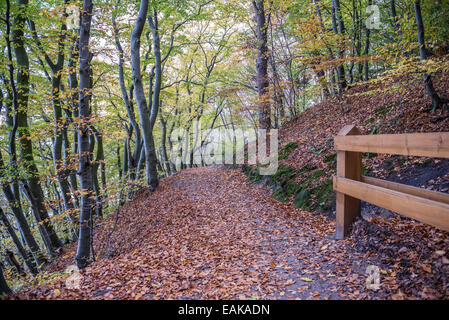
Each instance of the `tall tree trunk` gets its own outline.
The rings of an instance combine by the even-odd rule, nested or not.
[[[124,67],[125,61],[124,56],[124,52],[120,42],[118,25],[117,27],[115,14],[113,12],[112,17],[112,21],[114,32],[114,36],[116,48],[119,54],[119,82],[123,100],[127,111],[127,115],[129,119],[135,135],[135,139],[134,152],[129,154],[129,164],[130,178],[135,180],[136,176],[136,169],[140,156],[142,141],[141,130],[136,119],[132,100],[132,96],[133,88],[130,88],[130,94],[128,94],[125,83],[125,74]],[[118,9],[121,0],[117,0],[116,9]],[[129,149],[132,147],[128,144]]]
[[[400,29],[399,20],[397,15],[396,8],[395,0],[390,0],[390,5],[392,17],[392,21],[395,28],[399,35],[403,34],[402,33],[402,31]]]
[[[27,52],[25,48],[24,37],[24,30],[26,18],[26,9],[28,5],[28,0],[16,0],[20,9],[15,18],[15,27],[13,31],[13,37],[14,49],[18,68],[17,73],[17,102],[18,108],[16,118],[19,136],[23,138],[20,139],[20,154],[26,170],[29,176],[27,183],[29,187],[30,194],[34,200],[32,206],[35,206],[34,210],[38,216],[49,238],[52,251],[61,248],[62,244],[55,231],[50,221],[44,202],[44,194],[41,186],[39,182],[39,175],[37,167],[34,161],[32,146],[31,141],[27,138],[30,136],[29,131],[27,115],[29,91],[29,61]]]
[[[121,181],[122,177],[122,171],[121,162],[120,149],[120,145],[119,143],[116,149],[117,161],[117,166],[119,173],[119,178]]]
[[[101,189],[98,177],[98,170],[103,163],[104,166],[104,153],[103,144],[102,133],[92,127],[91,130],[93,133],[93,137],[91,134],[91,150],[92,154],[95,144],[95,140],[97,143],[97,149],[95,161],[92,164],[93,186],[96,197],[96,201],[95,210],[98,217],[102,217],[103,213],[103,207],[102,209],[103,202],[103,198],[101,194]],[[100,173],[102,177],[102,180],[104,186],[103,171],[102,169]]]
[[[323,20],[320,7],[318,4],[317,0],[313,1],[316,11],[318,20],[319,20],[321,32],[324,37],[326,33],[326,29]],[[328,97],[331,93],[328,88],[325,82],[325,77],[324,79],[325,74],[324,69],[322,72],[323,76],[321,79],[323,88],[324,98]],[[335,59],[332,48],[326,43],[326,47],[329,54],[329,59]],[[332,68],[331,73],[332,73],[331,82],[334,82],[333,70]],[[333,19],[333,25],[335,25],[335,21]]]
[[[366,32],[366,38],[364,52],[365,59],[364,66],[364,80],[367,81],[369,80],[369,64],[368,57],[370,45],[370,30],[369,28],[365,28]],[[367,4],[372,5],[372,0],[369,0]]]
[[[340,4],[339,0],[332,0],[332,17],[333,27],[334,33],[339,34],[343,39],[344,35],[345,29],[341,14]],[[345,74],[345,70],[343,62],[338,65],[337,69],[338,81],[339,91],[342,92],[347,86]],[[338,54],[340,59],[344,59],[344,51],[341,46],[343,45],[339,43]]]
[[[11,128],[9,135],[9,144],[10,166],[17,172],[16,136],[17,126],[17,93],[14,80],[14,67],[12,57],[12,53],[10,37],[10,1],[7,0],[6,7],[6,42],[9,64],[9,87],[5,77],[2,77],[7,91],[7,98],[4,102],[3,91],[0,90],[0,111],[4,105],[6,106],[5,115],[7,127]],[[2,184],[2,189],[5,197],[15,217],[20,233],[31,252],[34,259],[35,259],[36,265],[40,265],[46,261],[43,256],[37,243],[32,234],[28,223],[22,210],[19,187],[18,177],[13,177],[13,181],[9,184],[4,180],[4,169],[5,167],[1,151],[0,152],[0,176],[4,182]]]
[[[146,174],[146,179],[151,191],[155,190],[159,184],[157,173],[157,163],[153,133],[152,134],[153,127],[152,120],[154,113],[149,110],[146,99],[142,81],[140,62],[140,40],[147,17],[148,11],[148,0],[142,0],[140,6],[139,12],[136,23],[131,35],[131,53],[132,75],[137,105],[139,110],[140,120],[144,143]],[[158,109],[159,97],[159,91],[157,87],[158,83],[160,88],[160,68],[160,56],[157,55],[158,43],[155,42],[159,39],[153,36],[156,72],[156,82],[154,94],[153,107]]]
[[[271,129],[271,116],[270,105],[268,97],[269,92],[268,87],[269,87],[268,70],[268,62],[267,31],[268,27],[267,25],[263,0],[257,0],[253,1],[257,24],[257,83],[259,99],[259,125],[261,129]]]
[[[62,111],[59,90],[61,79],[62,66],[53,76],[52,82],[53,92],[52,96],[55,122],[55,132],[53,150],[53,157],[56,174],[64,205],[64,210],[68,211],[72,221],[73,221],[73,212],[74,206],[72,201],[69,182],[67,178],[69,171],[65,168],[62,151],[65,127],[66,127],[65,121],[62,117]]]
[[[87,266],[89,262],[92,230],[92,214],[93,202],[91,198],[93,194],[93,184],[89,136],[89,125],[91,114],[90,106],[91,90],[91,61],[93,56],[89,49],[90,33],[93,7],[92,0],[84,0],[81,20],[80,33],[79,62],[79,118],[80,122],[79,145],[79,169],[78,173],[80,177],[81,189],[81,203],[80,222],[79,237],[76,256],[76,262],[79,269],[83,268]]]
[[[68,79],[70,90],[70,110],[74,119],[78,118],[79,114],[78,108],[79,100],[77,72],[77,62],[79,58],[79,30],[76,30],[72,37],[72,46],[70,49],[70,53],[68,61]],[[78,189],[76,170],[71,169],[70,174],[70,181],[72,190],[76,205],[79,209],[79,200],[76,192]],[[77,125],[78,124],[74,123],[73,148],[73,152],[75,155],[78,154],[78,134]]]
[[[414,6],[417,25],[419,47],[420,57],[421,61],[425,61],[427,58],[427,54],[425,44],[424,30],[424,26],[421,13],[420,1],[418,0],[414,2]],[[432,101],[432,113],[442,105],[442,101],[439,96],[434,87],[432,82],[431,75],[424,73],[424,83],[428,94]]]

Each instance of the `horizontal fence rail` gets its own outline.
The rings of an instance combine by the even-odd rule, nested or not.
[[[362,200],[447,231],[449,231],[449,194],[438,192],[378,179],[361,175],[361,162],[362,152],[393,154],[411,156],[422,156],[444,158],[449,158],[449,132],[438,133],[394,134],[362,136],[354,125],[344,127],[334,139],[334,147],[337,152],[337,175],[333,181],[334,189],[336,193],[337,208],[336,213],[337,218],[336,235],[337,239],[342,239],[347,233],[354,219],[360,215],[361,209],[360,201]]]
[[[392,154],[410,156],[421,156],[432,157],[449,158],[449,132],[447,133],[435,133],[401,134],[369,135],[338,136],[334,138],[334,145],[336,150],[377,153]]]

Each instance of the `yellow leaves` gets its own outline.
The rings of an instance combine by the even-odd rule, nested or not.
[[[301,277],[300,279],[305,282],[313,282],[313,279],[306,277]]]
[[[62,292],[58,289],[55,289],[53,292],[54,296],[56,296],[56,297],[60,295],[61,293]]]

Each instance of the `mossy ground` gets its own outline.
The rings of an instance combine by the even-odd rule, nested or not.
[[[303,167],[299,170],[281,163],[276,173],[270,176],[263,176],[259,174],[259,167],[243,165],[242,169],[252,183],[263,183],[273,190],[272,197],[279,201],[284,202],[293,201],[294,205],[298,208],[310,211],[328,211],[333,207],[335,200],[335,195],[333,190],[331,174],[323,170],[316,167]],[[295,141],[282,147],[279,152],[279,160],[286,159],[295,148],[299,147]],[[335,153],[323,158],[329,167],[335,170],[336,164],[336,155]]]

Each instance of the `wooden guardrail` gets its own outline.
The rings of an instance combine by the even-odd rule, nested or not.
[[[432,191],[369,177],[362,176],[362,152],[393,154],[411,156],[420,156],[444,158],[449,158],[449,132],[437,133],[393,134],[363,136],[353,124],[344,127],[334,139],[334,148],[337,152],[337,175],[333,180],[333,186],[336,193],[336,239],[343,239],[355,218],[361,214],[361,200],[368,202],[441,229],[449,232],[449,194]]]

